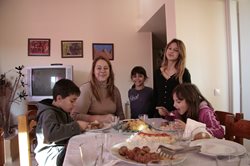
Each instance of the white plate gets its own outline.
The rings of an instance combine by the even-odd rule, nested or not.
[[[111,123],[104,123],[104,127],[100,129],[86,129],[87,132],[97,132],[102,131],[108,129],[112,127]]]
[[[235,142],[221,139],[201,139],[199,140],[191,141],[190,146],[200,145],[202,146],[201,151],[200,153],[206,155],[210,156],[225,155],[242,155],[246,153],[246,148],[240,144],[239,144]]]
[[[124,157],[119,154],[118,149],[122,146],[128,146],[126,142],[122,142],[112,146],[110,150],[112,155],[116,158],[121,160],[127,163],[134,165],[141,165],[145,166],[145,164],[136,162],[136,161],[131,160]],[[180,164],[181,163],[185,160],[187,156],[185,154],[181,154],[177,156],[176,155],[176,159],[172,160],[172,165]],[[164,165],[168,165],[170,164],[170,160],[165,160],[161,161],[162,162],[156,164],[152,163],[148,164],[148,166]],[[130,146],[127,148],[132,149],[132,147]]]

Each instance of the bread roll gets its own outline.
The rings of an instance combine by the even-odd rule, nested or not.
[[[209,139],[210,137],[210,136],[208,133],[204,132],[197,132],[199,133],[195,134],[193,140],[204,139]]]

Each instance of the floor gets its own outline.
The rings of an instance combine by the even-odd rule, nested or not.
[[[16,159],[16,160],[11,163],[5,163],[5,165],[3,166],[20,166],[19,158]],[[34,154],[31,154],[31,156],[32,162],[31,160],[32,166],[38,166],[38,164],[35,159],[34,156]]]

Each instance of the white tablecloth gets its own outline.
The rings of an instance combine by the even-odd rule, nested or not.
[[[86,132],[86,133],[72,137],[69,141],[64,161],[64,166],[81,166],[83,165],[81,160],[79,146],[82,142],[83,143],[87,142],[89,146],[89,150],[91,150],[91,145],[95,144],[95,139],[93,139],[96,134],[100,134],[101,133],[96,133]],[[211,157],[200,154],[194,153],[190,153],[186,159],[182,164],[179,164],[179,166],[216,166],[216,161],[214,157]],[[126,140],[129,136],[130,135],[126,134],[115,132],[112,128],[111,133],[116,134],[116,140],[113,140],[114,143],[120,141],[118,142],[122,142]],[[129,164],[123,161],[116,164],[114,165],[119,166],[132,166],[132,164]],[[241,166],[247,166],[248,161],[246,157],[242,159]],[[115,159],[113,160],[117,159],[111,156],[111,154],[105,154],[110,156],[112,157],[109,157],[110,160]]]

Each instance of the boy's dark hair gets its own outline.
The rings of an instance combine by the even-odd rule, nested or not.
[[[56,100],[56,97],[59,95],[63,97],[61,98],[66,98],[66,97],[71,95],[75,95],[79,96],[80,94],[80,90],[78,86],[72,81],[68,79],[62,79],[58,81],[57,81],[54,86],[53,89],[52,94],[53,92],[53,100]]]

